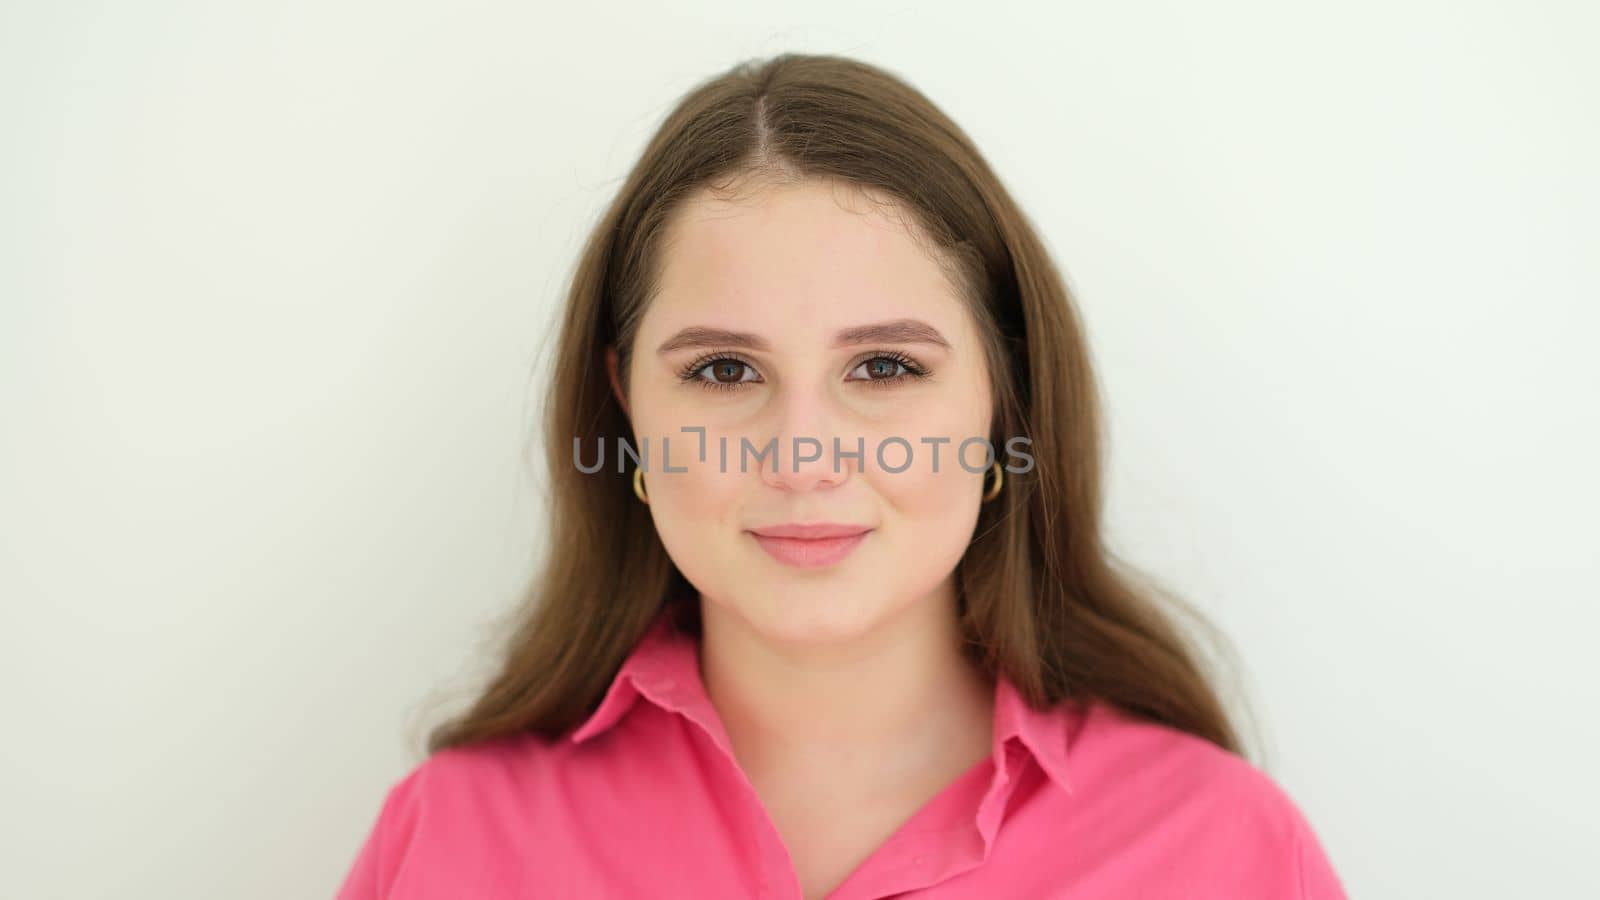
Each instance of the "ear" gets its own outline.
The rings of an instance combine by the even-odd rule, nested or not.
[[[631,418],[625,393],[622,387],[622,380],[619,374],[619,362],[617,350],[614,345],[606,345],[605,358],[607,372],[612,391],[625,414]]]

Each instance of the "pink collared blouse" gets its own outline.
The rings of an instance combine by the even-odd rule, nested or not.
[[[668,630],[664,614],[627,658],[592,716],[556,741],[527,734],[435,753],[393,784],[338,894],[338,900],[505,900],[512,898],[741,898],[802,900],[801,886],[781,838],[731,751],[728,737],[703,688],[694,639]],[[1003,898],[1242,900],[1344,900],[1342,885],[1306,819],[1282,789],[1248,762],[1188,733],[1134,719],[1103,703],[1034,711],[1003,676],[996,683],[993,752],[931,799],[827,896],[831,900],[901,897],[984,900]]]

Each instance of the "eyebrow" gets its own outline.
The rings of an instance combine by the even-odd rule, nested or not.
[[[832,347],[843,347],[874,343],[925,343],[951,350],[951,345],[936,328],[922,321],[914,319],[897,319],[843,329],[835,334]],[[758,334],[697,326],[682,329],[658,347],[658,353],[663,354],[685,349],[718,347],[770,351],[772,345]]]

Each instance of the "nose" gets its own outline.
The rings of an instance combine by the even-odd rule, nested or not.
[[[831,399],[823,391],[787,390],[774,401],[780,405],[776,438],[776,471],[769,455],[759,466],[763,482],[778,490],[800,492],[838,487],[846,482],[859,464],[857,438],[842,436],[837,425],[840,416],[833,408]],[[837,458],[834,452],[836,441],[840,452]]]

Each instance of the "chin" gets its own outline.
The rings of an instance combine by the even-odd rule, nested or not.
[[[746,612],[746,616],[765,637],[777,641],[797,643],[835,643],[853,640],[871,631],[885,616],[881,595],[862,598],[848,591],[820,586],[815,589],[767,590],[769,600],[758,609]]]

